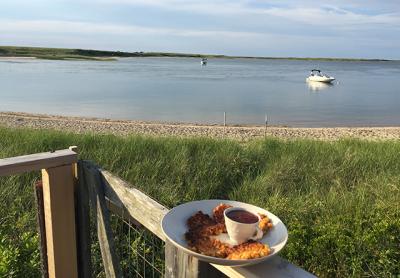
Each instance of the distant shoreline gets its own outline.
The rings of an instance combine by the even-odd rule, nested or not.
[[[119,58],[150,57],[201,58],[236,59],[249,59],[272,60],[289,60],[312,61],[332,61],[355,62],[382,62],[395,61],[397,60],[379,59],[345,58],[327,58],[321,57],[317,58],[309,57],[268,57],[246,56],[230,56],[224,55],[180,53],[158,52],[132,52],[110,51],[83,49],[51,48],[33,47],[7,46],[0,46],[0,58],[22,58],[27,57],[32,58],[52,60],[82,60],[105,61],[113,61]]]
[[[16,59],[27,60],[32,60],[37,59],[36,57],[20,56],[0,56],[0,60],[12,60]]]
[[[304,138],[331,141],[346,138],[354,138],[372,140],[400,140],[400,127],[345,127],[311,128],[283,127],[272,126],[266,129],[262,126],[229,126],[174,123],[151,122],[128,120],[114,120],[97,118],[79,117],[73,117],[39,114],[24,113],[18,112],[0,112],[0,126],[12,128],[23,128],[46,129],[68,131],[76,133],[93,133],[122,135],[137,134],[149,136],[204,137],[227,139],[232,139],[242,141],[247,141],[256,138],[263,138],[264,136],[288,139]]]

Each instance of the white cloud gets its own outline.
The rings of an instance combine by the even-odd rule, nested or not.
[[[146,6],[160,8],[167,10],[171,10],[182,11],[205,14],[241,14],[246,11],[247,7],[245,5],[246,1],[241,0],[237,1],[219,0],[212,1],[208,0],[186,0],[188,1],[182,0],[87,0],[89,1],[98,2],[98,3],[115,5],[120,4],[142,6]]]
[[[235,1],[219,0],[212,1],[208,0],[111,0],[88,0],[108,4],[120,4],[144,6],[156,7],[168,10],[184,11],[194,13],[206,14],[239,15],[259,16],[261,18],[266,15],[280,18],[291,21],[309,24],[316,24],[335,27],[341,27],[345,26],[348,28],[360,27],[366,24],[381,24],[392,25],[400,27],[400,8],[391,12],[369,14],[353,11],[342,7],[359,7],[359,5],[351,5],[349,1],[331,1],[329,5],[313,1],[257,1],[239,0]],[[271,6],[269,7],[260,7],[263,3]],[[259,3],[258,7],[254,7],[254,3]],[[365,1],[365,9],[368,5],[367,1]],[[397,4],[393,2],[392,6]]]
[[[290,9],[280,8],[272,8],[259,11],[268,15],[280,17],[290,20],[298,21],[304,23],[310,24],[341,27],[346,26],[350,28],[355,25],[359,27],[368,24],[384,24],[400,26],[400,14],[388,14],[368,15],[356,13],[336,7],[330,6],[326,6],[321,8],[294,8]]]
[[[111,24],[103,23],[68,21],[45,20],[0,20],[0,32],[4,33],[25,32],[52,33],[58,33],[93,34],[116,35],[136,35],[140,34],[149,35],[164,35],[188,37],[219,37],[242,38],[260,36],[264,34],[253,32],[241,32],[231,31],[209,30],[178,29],[174,28],[147,27],[143,26],[133,25]]]

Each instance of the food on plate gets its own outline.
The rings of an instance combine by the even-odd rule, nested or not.
[[[266,256],[270,254],[270,248],[266,245],[259,242],[251,241],[249,241],[236,246],[232,248],[232,252],[228,255],[227,259],[237,260],[241,260],[254,259]]]
[[[250,240],[241,244],[233,246],[217,239],[216,236],[227,233],[224,218],[224,210],[233,206],[225,204],[221,204],[214,208],[212,217],[199,211],[188,219],[187,222],[188,230],[185,235],[186,240],[190,249],[204,255],[235,260],[242,260],[260,258],[270,254],[270,248],[266,245],[262,243]],[[263,231],[264,235],[272,226],[270,219],[266,215],[259,214],[261,220],[258,227]]]
[[[189,244],[190,245],[192,250],[201,254],[220,258],[225,258],[232,252],[232,248],[227,244],[225,244],[220,241],[207,236],[203,236],[205,237],[200,237],[192,238],[192,242],[191,240]]]
[[[203,212],[200,211],[188,219],[187,223],[189,228],[189,230],[195,230],[202,227],[207,226],[215,225],[217,223],[208,215],[203,213]]]
[[[225,223],[224,215],[224,211],[232,206],[225,204],[222,203],[213,209],[213,217],[216,222],[221,223]]]
[[[189,218],[187,223],[189,228],[189,230],[187,234],[189,237],[192,236],[205,236],[218,235],[222,233],[226,232],[226,228],[224,224],[215,222],[210,216],[199,211],[196,214]]]
[[[259,223],[259,227],[263,232],[265,235],[273,226],[273,225],[271,221],[267,216],[263,214],[259,214],[259,215],[261,219]]]

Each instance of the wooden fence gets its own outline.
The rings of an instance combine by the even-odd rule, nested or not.
[[[71,278],[78,277],[76,226],[75,211],[75,199],[74,194],[76,183],[76,164],[78,160],[77,154],[72,147],[66,150],[15,157],[0,160],[0,176],[10,175],[33,171],[37,171],[41,170],[42,174],[43,217],[44,225],[44,230],[41,230],[41,234],[45,234],[44,241],[41,245],[46,247],[46,253],[43,254],[46,261],[48,277],[65,277]]]
[[[165,237],[161,229],[161,220],[168,211],[168,209],[120,178],[88,161],[78,161],[76,147],[70,147],[70,149],[47,153],[43,153],[0,160],[0,176],[38,170],[42,170],[43,188],[43,200],[38,204],[43,203],[43,225],[41,232],[44,274],[48,273],[48,277],[92,277],[93,271],[93,243],[98,244],[101,254],[103,270],[106,277],[124,277],[124,272],[121,267],[121,260],[118,256],[115,240],[115,233],[110,219],[114,214],[132,224],[137,229],[146,230],[164,242],[165,263],[164,272],[159,276],[172,277],[278,277],[314,277],[313,275],[289,263],[285,260],[277,256],[261,264],[245,267],[230,267],[204,263],[186,254],[172,245]],[[91,223],[96,225],[97,242],[93,242],[93,231]],[[137,277],[146,277],[146,272],[142,274],[136,271]]]

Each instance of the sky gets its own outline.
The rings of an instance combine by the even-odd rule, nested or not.
[[[400,59],[400,0],[362,0],[358,1],[342,0],[319,1],[301,0],[126,0],[0,0],[0,45],[10,45],[76,48],[129,51],[149,51],[218,54],[244,56],[301,57],[328,57]]]

